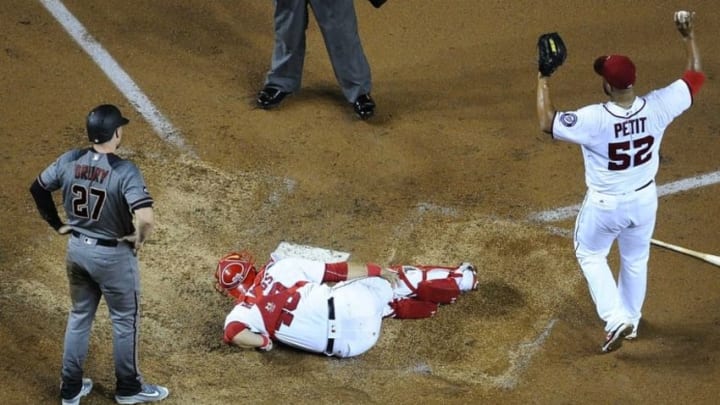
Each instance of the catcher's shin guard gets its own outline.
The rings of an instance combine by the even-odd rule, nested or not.
[[[408,299],[402,299],[391,302],[390,305],[394,312],[392,316],[398,319],[419,319],[432,317],[437,311],[439,304],[410,298]]]
[[[446,279],[425,280],[419,283],[417,289],[417,298],[421,300],[441,304],[449,304],[454,303],[461,292],[456,282],[453,278],[444,278]]]

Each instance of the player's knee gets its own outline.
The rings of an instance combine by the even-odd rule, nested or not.
[[[581,244],[578,244],[575,250],[575,256],[579,262],[586,261],[602,261],[606,260],[607,254],[603,252],[595,250],[592,250],[586,247]]]
[[[595,268],[606,264],[607,259],[605,255],[580,249],[576,249],[576,257],[580,266],[583,270],[588,269]]]
[[[227,344],[233,344],[233,338],[247,328],[245,324],[240,322],[234,321],[228,324],[225,328],[223,337],[223,341]]]

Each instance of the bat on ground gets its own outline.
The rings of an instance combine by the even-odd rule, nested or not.
[[[716,266],[720,266],[720,256],[718,256],[689,249],[658,240],[654,239],[651,239],[651,243],[671,250],[691,256],[705,261]]]

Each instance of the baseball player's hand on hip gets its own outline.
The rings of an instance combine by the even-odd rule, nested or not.
[[[57,233],[60,235],[66,235],[72,232],[72,228],[68,225],[64,224],[57,229]]]
[[[137,255],[138,251],[142,248],[143,244],[143,242],[139,240],[136,233],[128,235],[127,235],[117,239],[118,242],[126,242],[132,245],[133,247],[133,255]]]
[[[136,240],[133,246],[133,254],[137,256],[137,254],[142,247],[143,247],[144,243],[138,240]]]

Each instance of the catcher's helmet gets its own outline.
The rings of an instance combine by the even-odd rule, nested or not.
[[[106,142],[111,139],[117,128],[126,124],[130,121],[123,117],[120,111],[115,105],[105,104],[96,107],[88,114],[86,124],[88,139],[95,144],[100,144]]]
[[[247,292],[254,281],[257,271],[254,265],[254,258],[247,252],[236,253],[234,252],[226,255],[221,258],[216,268],[215,277],[217,282],[217,286],[231,293],[237,288],[241,288],[243,293]]]

